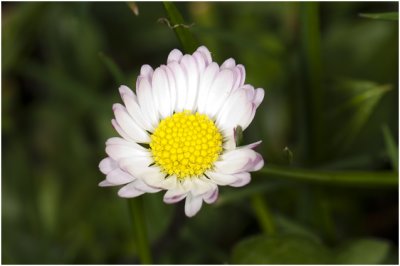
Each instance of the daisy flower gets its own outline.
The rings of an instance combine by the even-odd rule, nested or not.
[[[113,109],[115,116],[111,123],[121,137],[114,137],[106,140],[106,152],[108,156],[99,163],[100,171],[106,175],[106,179],[98,184],[103,187],[125,185],[117,191],[119,196],[127,198],[136,197],[145,193],[154,193],[165,190],[164,202],[170,204],[185,199],[185,212],[188,217],[194,216],[201,208],[203,201],[209,204],[215,202],[218,197],[218,186],[242,187],[251,181],[250,172],[259,170],[264,164],[262,156],[253,150],[261,141],[237,148],[235,138],[235,129],[240,126],[244,131],[254,118],[257,108],[263,100],[265,90],[245,84],[245,69],[232,58],[228,59],[220,66],[212,60],[209,50],[202,45],[191,56],[175,49],[170,52],[166,65],[162,65],[154,70],[148,65],[143,65],[136,83],[136,94],[126,86],[120,86],[119,91],[124,104],[114,104]]]

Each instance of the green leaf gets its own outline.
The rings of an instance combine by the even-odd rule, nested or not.
[[[185,22],[181,14],[173,2],[163,2],[166,12],[169,18],[169,21],[167,21],[167,25],[174,30],[183,48],[186,53],[193,53],[199,45],[192,33],[190,32],[189,27]]]
[[[234,247],[232,255],[232,263],[237,264],[322,264],[329,263],[329,258],[330,252],[322,245],[314,240],[308,238],[296,236],[266,237],[261,235],[259,236],[252,237],[241,242]]]
[[[281,215],[277,214],[274,215],[274,216],[279,233],[280,232],[284,234],[291,235],[296,235],[305,237],[311,239],[315,240],[317,242],[321,241],[318,235],[309,229],[295,221]]]
[[[387,241],[375,239],[359,239],[350,242],[343,245],[337,250],[337,254],[336,256],[338,264],[382,264],[389,254],[390,245]]]
[[[388,154],[392,164],[393,169],[394,167],[395,172],[398,172],[398,149],[387,125],[383,125],[382,128],[384,138],[386,146],[387,154]]]
[[[243,140],[243,130],[241,126],[236,126],[238,127],[234,128],[234,137],[236,144],[236,146],[240,146],[242,144]]]
[[[347,94],[347,98],[339,100],[343,103],[337,105],[328,115],[329,118],[336,119],[333,121],[343,121],[343,127],[334,122],[336,129],[339,125],[342,129],[332,142],[336,150],[339,144],[342,150],[347,150],[359,134],[372,115],[382,97],[389,91],[391,90],[392,86],[387,84],[385,85],[380,85],[370,81],[360,80],[345,80],[339,83],[337,90],[339,92]]]
[[[274,235],[275,233],[275,224],[273,216],[272,216],[266,201],[260,193],[258,193],[253,195],[251,199],[254,212],[262,229],[264,233],[270,236]]]
[[[111,58],[100,52],[99,54],[100,58],[105,65],[107,69],[113,77],[116,83],[119,84],[124,84],[125,79],[124,76],[124,75],[117,65]]]
[[[397,21],[398,19],[398,12],[388,12],[384,13],[363,13],[359,14],[360,17],[372,19],[387,20],[393,21]]]

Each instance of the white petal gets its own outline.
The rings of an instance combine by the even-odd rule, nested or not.
[[[192,56],[188,55],[184,55],[181,60],[181,65],[186,75],[187,79],[187,96],[183,109],[186,110],[193,110],[197,101],[197,98],[199,74],[195,60]]]
[[[206,65],[207,65],[211,64],[212,60],[211,54],[209,50],[204,46],[199,47],[196,51],[200,52],[205,56],[206,60]]]
[[[185,207],[185,212],[186,216],[191,217],[192,217],[201,209],[202,203],[203,201],[201,196],[194,197],[191,193],[189,193],[186,198]]]
[[[141,195],[145,193],[146,192],[141,191],[137,189],[136,190],[135,183],[133,182],[131,183],[130,183],[121,188],[118,192],[118,194],[120,197],[129,198],[136,197]]]
[[[174,76],[171,70],[171,69],[164,65],[160,67],[165,71],[167,78],[169,86],[168,85],[170,96],[169,101],[170,105],[169,109],[169,113],[171,116],[175,108],[176,102],[177,92],[176,92],[177,90]]]
[[[155,193],[160,191],[162,189],[152,187],[146,184],[146,183],[139,179],[138,178],[135,182],[135,185],[136,189],[147,193]]]
[[[206,67],[206,60],[207,60],[204,54],[200,52],[197,51],[193,53],[193,57],[195,60],[197,67],[198,70],[200,75],[203,73]]]
[[[150,138],[147,132],[138,125],[132,118],[128,113],[126,109],[122,105],[118,104],[114,104],[113,108],[116,119],[117,120],[118,124],[122,129],[130,138],[136,142],[141,143],[148,143],[150,142]]]
[[[119,167],[123,170],[130,173],[132,175],[140,178],[147,173],[147,172],[146,168],[155,161],[150,157],[152,156],[131,156],[131,157],[120,159],[118,163]]]
[[[234,132],[233,128],[230,132],[226,131],[226,137],[225,135],[224,140],[223,147],[225,151],[229,151],[235,149],[236,147],[236,141],[234,136]]]
[[[181,186],[179,186],[174,189],[171,189],[166,192],[163,199],[165,203],[169,204],[178,202],[186,197],[187,193],[187,192],[183,190]]]
[[[152,79],[153,98],[154,97],[155,98],[155,102],[158,103],[157,108],[161,118],[165,118],[169,116],[171,114],[170,103],[170,93],[169,86],[166,74],[164,70],[160,68],[157,68],[154,72]]]
[[[113,119],[112,118],[111,123],[113,127],[121,137],[132,142],[137,142],[132,138],[131,137],[131,136],[124,131],[115,119]]]
[[[230,59],[225,60],[221,66],[221,69],[229,69],[234,68],[236,64],[234,59],[232,58],[228,58]]]
[[[230,186],[235,187],[241,187],[247,185],[251,180],[251,175],[247,172],[243,172],[241,173],[237,173],[233,175],[236,177],[237,177],[237,181],[234,181],[236,182],[230,184]]]
[[[243,131],[244,130],[247,128],[254,118],[256,110],[256,107],[254,103],[252,103],[250,109],[249,107],[240,119],[239,123],[242,127]]]
[[[123,99],[124,103],[129,114],[138,125],[139,126],[144,129],[148,131],[153,131],[154,127],[150,124],[150,122],[145,119],[143,115],[139,105],[135,98],[124,94]]]
[[[151,125],[155,128],[158,124],[158,113],[155,105],[154,105],[152,93],[152,89],[148,80],[146,79],[141,79],[137,88],[137,96],[139,105],[142,111],[143,116],[146,120],[150,121]]]
[[[179,182],[176,176],[174,174],[173,176],[169,176],[164,178],[160,183],[158,186],[159,187],[164,189],[167,190],[176,188],[179,184]]]
[[[191,179],[192,178],[186,178],[182,180],[181,180],[180,184],[181,184],[183,190],[187,191],[185,192],[190,192],[193,188],[193,183]]]
[[[114,160],[109,157],[106,158],[105,158],[99,163],[99,167],[100,171],[104,174],[107,174],[116,168],[117,168],[117,164]]]
[[[219,194],[218,186],[216,186],[214,190],[211,190],[203,196],[203,199],[206,203],[211,204],[215,202],[218,198],[218,192]]]
[[[265,92],[264,91],[262,88],[257,88],[255,91],[255,95],[253,101],[257,108],[260,105],[264,97]]]
[[[169,53],[167,61],[168,64],[174,61],[179,62],[183,55],[181,51],[177,49],[174,49]]]
[[[135,181],[135,177],[123,171],[119,168],[114,169],[114,170],[107,174],[106,179],[108,182],[114,184],[119,185],[128,183],[133,181],[134,179]]]
[[[170,63],[172,64],[168,64],[168,66],[173,74],[175,80],[176,92],[176,102],[174,110],[178,112],[184,111],[183,110],[184,106],[186,102],[187,96],[187,82],[185,74],[182,68],[178,63],[174,62]]]
[[[243,148],[254,149],[259,146],[262,142],[261,140],[258,141],[250,144],[244,145],[246,146],[242,146],[239,148]]]
[[[255,92],[254,87],[248,84],[245,85],[240,88],[240,89],[244,90],[246,93],[247,98],[249,102],[253,102],[254,96],[255,96]]]
[[[229,134],[233,128],[237,127],[239,125],[244,126],[240,124],[242,116],[247,112],[250,107],[251,109],[251,104],[246,98],[246,94],[244,90],[236,90],[229,96],[219,113],[218,113],[216,121],[219,128],[226,131]]]
[[[142,180],[143,181],[148,185],[155,188],[160,188],[160,184],[164,181],[166,174],[162,173],[160,169],[156,166],[151,166],[145,167],[147,166],[143,166],[140,168],[135,168],[137,167],[127,165],[125,167],[129,173],[131,173],[137,177],[137,178]]]
[[[237,181],[237,177],[231,174],[227,174],[211,171],[206,172],[206,174],[209,178],[217,184],[223,186],[231,184]]]
[[[257,171],[261,169],[264,165],[264,161],[262,155],[258,153],[256,153],[256,157],[251,163],[250,162],[246,168],[245,166],[245,171]]]
[[[219,173],[230,174],[238,173],[239,172],[243,172],[245,168],[250,163],[257,159],[257,153],[250,149],[236,149],[227,152],[221,155],[220,161],[215,162],[215,171]]]
[[[205,177],[196,177],[198,178],[193,178],[191,179],[192,183],[192,187],[191,192],[193,196],[196,196],[203,195],[211,190],[214,190],[216,185],[208,179]]]
[[[206,68],[200,79],[199,90],[197,105],[198,110],[200,113],[204,113],[206,108],[209,103],[207,101],[208,94],[210,90],[211,86],[219,72],[219,68],[217,64],[213,62]]]
[[[138,89],[139,85],[139,84],[143,78],[144,79],[147,80],[150,84],[151,82],[151,78],[153,74],[153,70],[151,66],[149,65],[144,65],[141,67],[140,74],[137,78],[136,83],[136,89]]]
[[[153,76],[153,70],[151,66],[146,64],[142,66],[140,71],[140,75],[147,78],[150,82],[151,79],[152,74]]]
[[[106,180],[104,180],[102,181],[98,184],[101,188],[102,187],[117,186],[118,186],[118,185],[110,183]]]
[[[119,87],[119,91],[122,98],[124,96],[122,95],[126,95],[133,96],[134,95],[133,91],[127,86],[126,85],[122,85]]]
[[[107,140],[106,145],[106,152],[112,159],[117,161],[124,158],[138,156],[148,156],[149,152],[141,146],[133,142],[130,142],[125,140],[121,138],[111,138]]]
[[[206,114],[211,117],[214,117],[227,99],[232,89],[233,83],[233,72],[230,70],[225,69],[225,70],[220,71],[212,84],[207,97],[207,102],[208,104],[205,110]]]
[[[246,73],[244,66],[240,64],[239,63],[236,67],[240,72],[240,76],[239,76],[240,78],[239,87],[243,86],[245,81]]]

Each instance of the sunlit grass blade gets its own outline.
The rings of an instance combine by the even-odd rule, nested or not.
[[[174,30],[183,48],[186,53],[193,53],[199,45],[189,28],[190,28],[188,24],[187,25],[181,14],[173,2],[163,2],[164,6],[170,22],[168,26]]]
[[[100,52],[99,54],[100,58],[105,65],[107,69],[114,79],[115,81],[118,85],[123,84],[124,84],[125,80],[124,75],[117,65],[111,58]]]
[[[134,14],[134,15],[138,16],[139,14],[139,10],[138,5],[134,2],[127,2],[128,7],[129,7]]]
[[[399,161],[398,154],[398,149],[395,143],[395,140],[394,140],[389,128],[387,125],[383,125],[385,126],[382,126],[382,130],[386,146],[387,152],[388,155],[390,159],[395,172],[398,172],[398,159]]]
[[[397,188],[398,184],[398,177],[396,173],[390,172],[375,172],[353,171],[331,171],[313,170],[294,168],[290,168],[274,166],[263,167],[260,171],[253,173],[253,176],[265,177],[272,178],[289,180],[293,181],[313,183],[323,185],[332,185],[358,187],[378,187]]]
[[[363,13],[359,14],[360,17],[372,19],[384,20],[397,21],[399,16],[398,12],[386,12],[384,13]]]

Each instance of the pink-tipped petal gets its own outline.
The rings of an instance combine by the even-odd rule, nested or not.
[[[170,204],[175,203],[180,201],[186,197],[187,193],[178,186],[177,188],[168,190],[167,191],[164,195],[164,197],[163,199],[165,203]]]
[[[120,185],[125,184],[131,182],[135,180],[135,177],[134,177],[126,172],[121,170],[120,168],[117,168],[107,174],[106,179],[108,182],[113,184]]]
[[[262,88],[257,88],[255,91],[255,95],[253,101],[256,106],[256,108],[260,105],[264,97],[265,92],[264,91]]]
[[[117,168],[117,164],[114,160],[109,157],[105,158],[99,163],[99,168],[102,173],[107,175],[110,172],[116,168]]]
[[[141,191],[137,189],[136,188],[134,182],[133,182],[126,185],[119,190],[118,193],[119,196],[125,198],[131,198],[139,196],[145,193],[146,192]]]
[[[189,193],[186,198],[185,207],[185,212],[186,216],[191,217],[193,217],[201,208],[203,200],[201,196],[194,197],[191,193]]]
[[[175,62],[179,62],[181,59],[183,55],[181,51],[177,49],[173,49],[168,56],[167,62],[168,64],[175,61]]]
[[[210,179],[218,185],[225,186],[225,185],[229,185],[232,183],[236,182],[237,179],[238,178],[231,174],[227,174],[218,172],[209,171],[205,173]]]
[[[210,51],[204,46],[200,46],[197,50],[197,51],[202,53],[205,56],[206,60],[206,65],[208,65],[212,63],[212,57]]]
[[[208,193],[203,196],[203,199],[206,203],[211,204],[215,202],[218,198],[219,191],[218,189],[218,185],[214,190],[210,190]]]
[[[221,66],[221,69],[231,69],[235,67],[236,65],[236,63],[234,59],[232,58],[228,58],[230,59],[225,60]]]
[[[247,172],[243,172],[241,173],[237,173],[233,175],[238,179],[234,182],[230,184],[230,186],[235,187],[241,187],[247,185],[251,180],[251,175]]]

